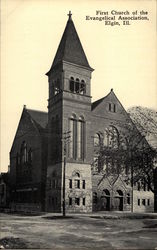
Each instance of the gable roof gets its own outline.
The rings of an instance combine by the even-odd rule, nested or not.
[[[59,45],[54,59],[51,67],[50,71],[45,74],[48,75],[52,68],[60,62],[65,61],[79,65],[87,68],[92,69],[89,65],[87,58],[84,51],[78,35],[71,17],[69,17],[62,37]]]
[[[96,102],[93,102],[91,107],[93,111],[106,97],[111,93],[108,94],[104,97],[95,101]]]
[[[35,122],[43,128],[47,128],[46,127],[48,123],[48,113],[43,111],[28,109],[25,108],[26,111],[31,117]]]
[[[18,126],[13,142],[11,148],[10,153],[11,153],[14,146],[15,141],[18,134],[18,137],[21,137],[21,133],[19,136],[18,133],[19,129],[20,131],[20,125],[25,123],[29,120],[33,126],[31,128],[29,123],[29,129],[26,125],[27,132],[31,131],[32,129],[34,127],[40,136],[44,131],[44,133],[46,132],[47,134],[48,117],[48,113],[43,111],[28,109],[27,110],[26,105],[24,105],[20,120]],[[23,135],[23,130],[22,133],[22,137],[25,133]],[[26,121],[25,119],[26,117]]]

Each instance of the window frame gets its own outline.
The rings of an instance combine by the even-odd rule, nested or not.
[[[142,199],[142,205],[145,206],[146,206],[146,199]]]
[[[80,206],[80,198],[79,197],[75,197],[75,205]]]

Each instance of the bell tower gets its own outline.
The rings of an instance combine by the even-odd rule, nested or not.
[[[90,145],[91,139],[90,130],[91,104],[91,74],[93,70],[90,66],[87,59],[72,19],[72,15],[70,11],[67,17],[69,17],[63,34],[55,56],[51,68],[46,74],[48,76],[49,88],[48,111],[49,146],[48,147],[48,170],[47,175],[50,180],[53,175],[53,172],[57,173],[61,181],[61,201],[62,199],[63,169],[63,165],[65,153],[64,151],[65,145],[64,136],[68,131],[69,135],[69,141],[66,146],[66,181],[67,189],[66,191],[67,195],[66,199],[68,205],[68,199],[72,199],[72,205],[67,206],[69,211],[77,208],[78,212],[87,209],[89,212],[91,208],[91,197],[87,199],[87,205],[85,205],[85,199],[83,207],[75,206],[74,208],[73,203],[76,197],[68,197],[68,181],[73,179],[74,173],[77,173],[85,183],[86,179],[91,179],[90,164],[91,159],[90,154]],[[88,183],[87,187],[88,193],[91,192],[91,184]],[[59,202],[56,206],[59,208]],[[86,190],[83,190],[85,194]]]

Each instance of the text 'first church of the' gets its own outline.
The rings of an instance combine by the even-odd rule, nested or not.
[[[24,106],[17,130],[10,153],[10,174],[11,196],[11,205],[14,210],[21,210],[61,212],[63,208],[63,200],[65,200],[65,207],[67,212],[89,212],[102,210],[135,211],[153,211],[154,203],[154,199],[153,194],[145,184],[144,189],[137,180],[132,185],[127,177],[130,175],[130,170],[125,165],[123,173],[119,173],[116,161],[102,162],[100,158],[99,150],[102,145],[109,149],[115,150],[121,146],[126,147],[125,142],[121,143],[119,139],[122,134],[127,138],[128,132],[127,124],[134,126],[128,114],[120,103],[112,89],[108,95],[92,103],[91,100],[91,77],[93,70],[90,66],[87,59],[76,30],[70,12],[69,17],[62,37],[51,67],[47,73],[49,85],[48,113],[30,109]],[[114,166],[112,171],[107,170],[111,164]]]

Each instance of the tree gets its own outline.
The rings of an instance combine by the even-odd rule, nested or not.
[[[150,115],[148,118],[145,113],[145,122],[144,122],[147,126],[140,125],[139,120],[140,122],[139,116],[134,116],[139,118],[137,119],[137,123],[135,118],[133,122],[130,117],[126,122],[116,122],[111,124],[113,125],[106,129],[104,133],[100,133],[95,136],[95,161],[93,165],[97,162],[97,171],[104,174],[102,178],[99,183],[107,176],[114,175],[118,176],[123,175],[123,179],[133,187],[135,182],[140,182],[143,187],[147,184],[148,188],[154,193],[154,170],[156,167],[157,151],[155,147],[154,149],[146,139],[146,137],[151,130],[150,125],[152,122],[153,131],[155,131],[156,124]],[[142,129],[139,132],[139,126]],[[141,123],[143,121],[141,117]],[[139,125],[136,127],[136,123]],[[148,127],[148,122],[149,124],[149,130]]]

